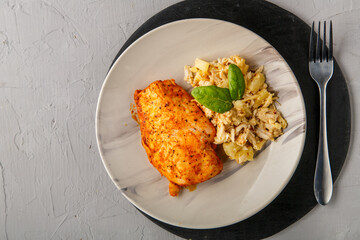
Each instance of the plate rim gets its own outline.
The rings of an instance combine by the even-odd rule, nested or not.
[[[229,226],[241,222],[256,214],[264,209],[272,202],[276,199],[289,183],[297,168],[302,157],[305,145],[307,132],[307,118],[305,100],[299,83],[294,73],[285,59],[274,46],[261,36],[249,29],[238,24],[221,19],[211,18],[188,18],[170,22],[157,27],[147,32],[133,42],[113,61],[111,66],[106,75],[100,90],[96,107],[95,120],[95,129],[97,145],[100,157],[108,175],[109,175],[112,181],[121,193],[130,203],[143,212],[153,218],[161,222],[177,227],[192,229],[214,229]],[[289,72],[292,76],[294,80],[301,97],[301,107],[304,119],[304,131],[301,135],[302,137],[298,155],[296,158],[296,164],[294,164],[286,179],[276,192],[274,192],[272,196],[259,207],[248,213],[246,217],[230,223],[208,227],[196,227],[189,225],[184,225],[183,223],[180,225],[170,221],[164,220],[139,206],[129,197],[122,191],[122,188],[116,180],[106,162],[100,145],[99,128],[99,114],[101,101],[103,97],[105,84],[109,81],[109,77],[116,67],[121,58],[132,48],[139,42],[146,37],[171,25],[180,24],[183,22],[195,21],[210,21],[229,24],[242,28],[250,32],[265,42],[280,56]]]

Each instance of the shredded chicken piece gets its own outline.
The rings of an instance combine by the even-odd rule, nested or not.
[[[260,66],[253,71],[249,70],[249,65],[245,64],[245,59],[235,55],[228,58],[219,58],[211,62],[200,60],[203,66],[184,66],[185,75],[184,80],[194,87],[214,85],[224,88],[229,88],[228,75],[228,66],[235,63],[240,69],[244,76],[246,86],[244,95],[242,99],[233,102],[234,107],[229,111],[222,114],[214,112],[198,103],[198,106],[202,109],[206,116],[216,128],[215,144],[223,144],[225,151],[229,157],[237,160],[240,164],[253,159],[253,150],[260,150],[266,142],[268,140],[274,141],[278,137],[283,134],[283,129],[287,128],[287,122],[276,108],[275,103],[277,99],[274,93],[268,92],[268,84],[265,82],[264,67]]]

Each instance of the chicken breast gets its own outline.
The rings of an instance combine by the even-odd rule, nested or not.
[[[177,196],[180,190],[180,186],[189,186],[203,182],[215,176],[220,173],[223,167],[222,161],[218,157],[214,149],[215,145],[213,144],[216,131],[214,127],[202,111],[196,104],[192,97],[182,88],[176,84],[174,80],[166,80],[164,81],[155,81],[143,90],[136,90],[134,96],[138,114],[141,131],[142,144],[145,149],[151,164],[164,176],[170,181],[169,188],[170,195]]]

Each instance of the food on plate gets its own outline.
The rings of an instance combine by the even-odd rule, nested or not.
[[[202,86],[195,88],[191,93],[194,98],[201,104],[211,110],[219,113],[223,113],[228,111],[233,108],[232,100],[228,89],[222,88],[215,86]]]
[[[194,66],[184,66],[184,80],[193,86],[192,94],[208,119],[213,123],[216,128],[216,136],[214,140],[214,144],[222,144],[225,152],[230,158],[235,160],[241,164],[253,160],[254,153],[262,148],[268,140],[274,141],[278,137],[283,134],[283,129],[287,128],[287,123],[275,106],[277,98],[274,93],[269,92],[262,66],[253,71],[249,69],[249,65],[245,64],[245,59],[237,55],[227,58],[222,58],[209,62],[196,58]]]
[[[241,99],[244,93],[245,88],[245,84],[243,75],[238,67],[234,64],[230,64],[228,68],[228,74],[229,88],[223,88],[212,85],[210,86],[200,86],[193,89],[191,93],[198,103],[215,112],[220,113],[224,113],[232,109],[233,105],[232,101]]]
[[[218,157],[214,150],[216,145],[213,144],[216,131],[213,125],[198,106],[191,96],[181,87],[176,84],[174,80],[167,80],[163,81],[155,81],[143,90],[136,90],[134,96],[136,106],[140,125],[142,145],[145,149],[151,164],[163,175],[170,181],[169,186],[169,191],[170,195],[175,196],[179,195],[180,188],[189,186],[206,181],[220,173],[223,167],[222,161]]]
[[[245,82],[244,77],[240,69],[237,65],[233,64],[230,64],[228,67],[228,72],[229,90],[232,100],[240,100],[242,97],[244,93],[245,89]]]

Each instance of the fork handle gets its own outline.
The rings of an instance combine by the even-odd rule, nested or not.
[[[314,185],[314,192],[317,202],[322,205],[326,205],[330,200],[332,195],[333,187],[332,177],[329,158],[328,149],[327,134],[326,111],[326,89],[327,83],[323,86],[319,85],[320,99],[320,118],[319,141],[316,168],[315,172]]]

